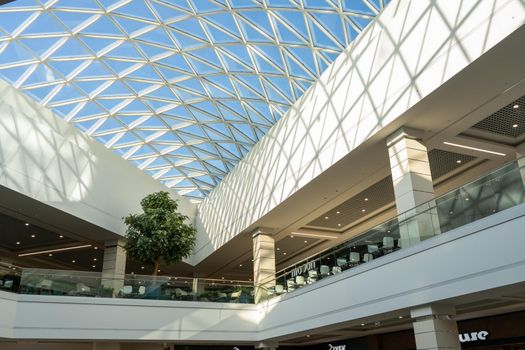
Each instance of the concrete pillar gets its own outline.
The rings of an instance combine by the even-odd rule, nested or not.
[[[104,257],[102,273],[102,287],[106,289],[111,289],[113,297],[119,292],[124,285],[125,270],[126,264],[126,252],[124,248],[125,240],[112,240],[105,243]]]
[[[411,310],[411,317],[416,320],[413,324],[416,346],[418,350],[442,349],[451,350],[461,350],[459,339],[457,324],[453,318],[455,311],[453,307],[448,305],[434,304],[419,307],[415,309]]]
[[[272,230],[264,228],[258,228],[253,233],[253,256],[255,299],[256,304],[267,296],[267,289],[275,287],[275,243]]]
[[[429,237],[440,233],[437,212],[433,201],[434,193],[426,146],[417,138],[418,132],[403,127],[388,137],[387,142],[397,211],[400,219],[400,247],[405,248],[415,244]]]

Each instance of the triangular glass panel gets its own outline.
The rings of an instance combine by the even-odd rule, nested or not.
[[[150,44],[147,42],[143,42],[138,40],[137,39],[136,44],[142,53],[148,58],[152,58],[159,55],[164,55],[166,52],[171,50],[171,48],[169,47],[163,47],[156,44]]]
[[[104,115],[108,113],[102,108],[94,102],[87,102],[82,108],[76,115],[73,119],[73,121],[87,117],[91,116],[100,115]]]
[[[271,39],[273,37],[264,32],[261,28],[255,27],[254,26],[251,22],[248,22],[244,20],[240,21],[239,21],[245,38],[249,41],[254,42],[271,42]]]
[[[115,75],[103,66],[100,62],[96,61],[94,61],[85,69],[76,76],[78,78],[82,78],[103,77],[112,77]]]
[[[130,112],[132,113],[145,112],[149,112],[151,111],[143,102],[136,98],[130,103],[126,105],[126,106],[119,110],[119,113],[126,113]]]
[[[272,101],[286,104],[290,104],[290,101],[286,100],[272,85],[267,82],[264,82],[266,89],[267,94],[271,102]]]
[[[26,71],[29,67],[27,66],[16,66],[18,67],[0,69],[0,77],[11,84],[14,84]]]
[[[156,60],[156,64],[161,64],[181,70],[186,72],[191,73],[192,71],[186,60],[182,54],[175,54],[157,61]]]
[[[120,81],[116,79],[112,84],[99,94],[100,97],[121,96],[125,97],[128,96],[132,96],[132,91]]]
[[[25,35],[43,34],[58,33],[64,33],[64,28],[59,25],[56,20],[49,13],[45,12],[40,12],[38,16],[28,27],[24,28],[23,33]]]
[[[52,108],[53,112],[59,116],[59,117],[64,118],[69,115],[70,112],[77,107],[77,104],[66,104],[68,105],[63,105],[54,107]],[[30,91],[27,92],[31,95],[33,93]]]
[[[294,29],[297,33],[292,35],[297,36],[298,34],[303,42],[307,41],[309,36],[307,27],[305,17],[303,13],[298,11],[278,11],[279,17],[284,19],[284,21]]]
[[[209,83],[207,83],[206,85],[205,83],[206,88],[208,91],[210,96],[215,99],[226,98],[234,98],[234,96],[232,93],[228,92],[224,89],[220,89],[215,86],[217,85],[213,85]]]
[[[123,43],[106,54],[107,57],[113,57],[126,58],[139,60],[144,59],[143,57],[138,51],[134,45],[133,45],[129,42],[125,42]]]
[[[40,57],[61,39],[61,38],[52,37],[50,38],[43,37],[45,38],[35,38],[23,39],[19,39],[21,43],[30,49],[36,56]]]
[[[26,20],[35,13],[31,11],[10,11],[8,12],[0,12],[0,28],[7,33],[12,33],[20,26],[25,23]],[[2,5],[2,8],[6,6],[7,5]],[[1,29],[0,34],[2,34]]]
[[[138,64],[137,63],[137,62],[122,60],[115,58],[104,58],[100,60],[103,64],[107,65],[114,73],[115,74],[119,75],[128,69]]]
[[[92,37],[82,36],[80,40],[86,45],[94,52],[98,52],[104,49],[108,46],[114,44],[116,40],[113,38],[96,37]]]
[[[176,83],[176,87],[183,87],[191,92],[198,93],[196,94],[206,95],[206,93],[203,88],[199,80],[195,78],[194,78],[183,81]]]
[[[147,42],[150,42],[159,44],[166,47],[173,47],[173,42],[162,27],[159,27],[151,31],[149,31],[137,37],[138,40],[143,40]]]
[[[125,5],[118,8],[114,13],[132,17],[136,17],[150,21],[157,21],[155,17],[152,13],[150,9],[145,3],[145,2],[141,0],[139,1],[130,1]]]
[[[169,27],[178,30],[177,32],[184,36],[192,36],[204,41],[208,41],[207,37],[202,28],[198,20],[194,18],[189,18],[187,19],[169,24]]]
[[[293,56],[303,64],[314,76],[318,76],[317,69],[314,55],[314,51],[310,49],[304,48],[294,48],[289,50],[289,54],[293,54]],[[308,79],[312,79],[311,75]]]
[[[59,75],[59,73],[55,72],[50,68],[42,64],[40,64],[34,72],[25,80],[24,84],[25,86],[30,85],[44,83],[56,82],[62,80]]]
[[[54,69],[54,70],[59,72],[63,75],[67,77],[68,76],[80,66],[85,62],[80,60],[58,61],[49,60],[48,59],[47,64]]]
[[[218,28],[207,23],[203,23],[203,24],[212,37],[214,43],[218,43],[222,44],[227,43],[237,43],[241,41],[241,40],[236,30],[235,32],[231,32],[222,27]]]
[[[208,76],[203,79],[211,82],[214,83],[209,85],[214,85],[220,87],[233,93],[233,88],[231,84],[230,79],[227,75],[211,75],[213,76]]]
[[[82,31],[83,34],[96,34],[115,37],[116,36],[125,39],[125,37],[121,30],[114,25],[114,23],[105,16],[101,16],[101,17],[84,29]]]
[[[260,11],[242,11],[238,13],[244,18],[243,22],[251,22],[250,27],[256,27],[260,30],[264,31],[265,35],[272,37],[273,35],[272,26],[269,19],[267,12],[261,9]]]
[[[340,49],[342,48],[342,44],[337,41],[337,39],[332,36],[328,36],[321,28],[319,24],[313,20],[309,20],[310,26],[312,33],[314,41],[313,43],[315,46],[323,48]]]
[[[182,0],[177,4],[170,4],[166,3],[150,2],[151,6],[153,6],[156,11],[157,15],[165,22],[170,22],[179,19],[183,17],[188,16],[185,12],[181,11],[178,7],[180,6],[183,7],[188,6]],[[190,7],[185,9],[188,11],[191,11]]]
[[[55,104],[59,102],[64,102],[79,99],[83,99],[86,97],[81,91],[81,90],[69,84],[67,85],[63,85],[59,92],[53,98],[49,103],[51,105]]]
[[[281,21],[277,20],[275,21],[276,25],[279,35],[280,41],[287,44],[304,44],[305,42],[305,38],[301,37],[300,33],[298,32],[294,32],[285,26]]]
[[[170,68],[163,65],[153,64],[153,65],[160,73],[165,80],[169,82],[171,81],[178,80],[182,79],[182,78],[187,76],[187,73],[180,72],[176,70]]]
[[[49,86],[38,87],[40,88],[28,89],[24,92],[28,94],[36,100],[39,101],[43,100],[48,94],[56,88],[56,85],[47,85]],[[70,107],[75,107],[75,105],[69,105],[66,109],[68,110],[72,108]],[[64,114],[61,110],[62,115],[66,115],[68,113]],[[1,75],[1,71],[0,71],[0,77]]]
[[[340,15],[336,14],[322,13],[316,13],[313,15],[321,25],[334,37],[331,41],[333,46],[335,44],[344,45],[344,28],[341,19]],[[317,22],[315,25],[319,25]]]
[[[87,49],[76,39],[70,38],[55,51],[53,53],[50,57],[53,58],[62,58],[81,57],[90,58],[95,56],[95,54]]]
[[[75,122],[73,120],[75,126],[84,132],[86,132],[99,120],[85,120],[87,121]]]
[[[35,60],[35,57],[29,50],[14,42],[10,42],[0,53],[0,61],[4,64],[9,64],[14,62],[33,61]]]
[[[162,80],[152,67],[148,64],[145,64],[140,68],[134,71],[126,76],[128,78],[142,79],[152,81],[157,81],[161,84]]]
[[[77,11],[72,12],[68,11],[58,11],[54,10],[52,13],[68,28],[72,30],[74,29],[87,20],[94,16],[98,16],[97,14],[85,12]]]

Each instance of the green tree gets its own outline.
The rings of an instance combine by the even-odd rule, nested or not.
[[[185,222],[188,217],[177,212],[178,205],[176,200],[171,199],[168,192],[164,191],[160,191],[149,195],[142,199],[141,204],[143,210],[143,214],[131,214],[124,218],[124,221],[127,226],[126,236],[127,240],[125,246],[128,257],[136,261],[143,263],[150,263],[154,264],[154,270],[153,275],[156,276],[158,271],[161,259],[168,264],[179,261],[182,259],[190,256],[194,247],[196,238],[196,230],[192,225]]]

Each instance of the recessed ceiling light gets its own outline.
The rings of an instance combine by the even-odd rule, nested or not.
[[[308,241],[306,240],[304,240],[304,243],[308,243]]]
[[[516,128],[520,125],[516,124],[513,124],[512,127],[514,128]]]
[[[29,223],[25,223],[25,226],[29,226]]]
[[[33,233],[31,236],[31,238],[35,238],[36,237]]]
[[[277,251],[280,251],[280,248],[276,248]]]
[[[463,160],[459,159],[455,162],[458,164],[462,163],[462,161]]]
[[[16,245],[20,245],[20,242],[18,241],[17,240]]]
[[[364,198],[364,201],[368,201],[369,199],[368,198]]]
[[[404,317],[402,316],[397,317],[400,319],[401,319]]]
[[[96,246],[95,245],[94,250],[98,250],[98,247]]]
[[[336,214],[340,214],[340,211],[337,211]]]
[[[285,252],[283,252],[283,255],[287,255],[287,253]]]
[[[158,268],[157,272],[161,272],[160,268],[159,270]]]
[[[92,268],[95,268],[96,266],[97,265],[92,265]]]
[[[239,264],[239,267],[242,267],[243,265],[244,264]]]
[[[294,235],[291,235],[290,238],[294,238]]]
[[[341,227],[341,224],[337,224],[338,227]]]
[[[51,253],[49,253],[48,256],[50,256],[50,257],[54,255]]]
[[[365,212],[366,212],[366,209],[363,209],[360,211]]]
[[[76,263],[76,260],[72,260],[72,263]]]
[[[361,326],[365,326],[365,324],[363,323],[361,323]]]
[[[307,334],[306,337],[309,338],[311,336]]]
[[[327,220],[330,218],[327,216],[325,216],[324,219]]]
[[[464,199],[468,201],[470,199],[468,197]]]
[[[93,261],[97,261],[97,258],[93,258]]]
[[[145,267],[143,266],[141,266],[141,268],[143,271]]]
[[[63,235],[59,235],[59,238],[64,238],[64,236]]]
[[[520,107],[518,106],[520,105],[517,104],[513,105],[514,110],[515,109],[518,109]]]

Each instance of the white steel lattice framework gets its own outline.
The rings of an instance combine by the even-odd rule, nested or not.
[[[25,92],[69,122],[168,186],[196,201],[202,198],[221,180],[337,56],[385,6],[386,0],[291,0],[287,1],[259,0],[65,0],[35,1],[19,0],[0,7],[0,77]]]

